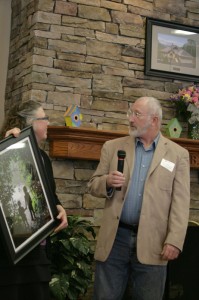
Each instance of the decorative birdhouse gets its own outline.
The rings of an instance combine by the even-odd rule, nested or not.
[[[65,124],[66,126],[75,127],[79,127],[81,125],[81,121],[83,117],[80,111],[80,108],[76,105],[70,105],[64,115],[65,120]]]
[[[182,127],[179,122],[177,118],[174,118],[170,120],[166,127],[166,135],[172,138],[179,138],[181,134],[182,130]]]

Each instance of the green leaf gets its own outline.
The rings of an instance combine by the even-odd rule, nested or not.
[[[64,274],[59,274],[61,275],[56,275],[52,276],[52,278],[50,282],[50,290],[52,294],[55,298],[57,300],[65,300],[66,295],[67,291],[67,289],[69,286],[66,281]]]
[[[78,238],[72,237],[70,240],[72,244],[75,249],[78,249],[79,252],[81,252],[86,255],[89,253],[89,244],[88,240],[83,237]]]

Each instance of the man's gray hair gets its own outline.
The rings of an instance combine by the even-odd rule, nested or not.
[[[136,100],[137,101],[143,101],[143,99],[146,105],[147,105],[148,111],[149,113],[157,116],[161,124],[162,118],[162,107],[160,101],[153,97],[149,97],[145,96],[147,97],[142,97]]]
[[[146,97],[147,100],[146,101],[147,105],[149,109],[150,113],[155,115],[160,119],[158,120],[162,121],[162,107],[160,101],[153,97]]]

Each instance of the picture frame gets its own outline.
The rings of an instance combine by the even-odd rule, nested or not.
[[[5,139],[0,142],[0,217],[1,237],[10,261],[15,264],[30,252],[34,248],[45,240],[47,236],[51,234],[58,222],[56,218],[57,214],[56,204],[52,201],[53,197],[51,190],[48,184],[40,151],[32,127],[30,126],[20,132],[19,138],[11,136]]]
[[[195,27],[179,24],[172,22],[159,20],[147,17],[146,20],[146,36],[145,59],[145,74],[159,77],[163,77],[180,80],[195,82],[199,82],[199,27]]]

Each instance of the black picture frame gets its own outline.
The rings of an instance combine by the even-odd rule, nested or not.
[[[199,82],[199,27],[195,27],[179,24],[172,22],[159,20],[147,17],[146,20],[146,32],[145,63],[145,74],[159,77],[163,77],[180,80],[195,82]]]
[[[9,258],[14,265],[19,261],[34,248],[44,240],[51,233],[57,224],[56,215],[57,217],[57,209],[55,204],[52,200],[53,196],[47,181],[40,151],[32,128],[31,126],[21,131],[20,135],[16,138],[12,136],[5,139],[0,142],[0,221],[2,240]]]

